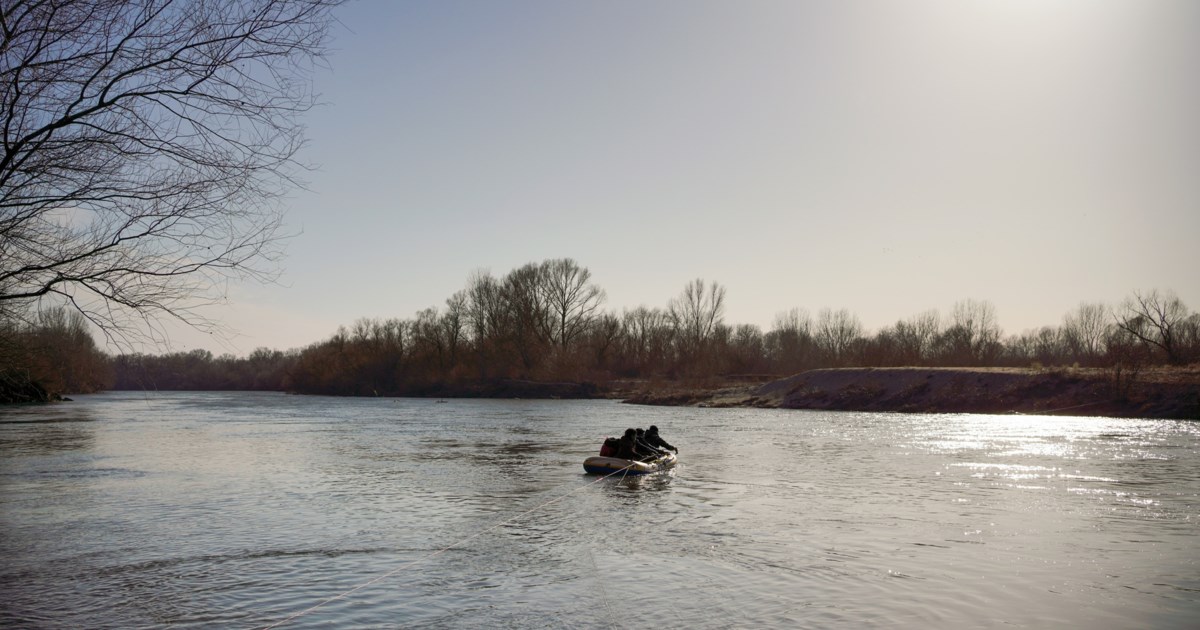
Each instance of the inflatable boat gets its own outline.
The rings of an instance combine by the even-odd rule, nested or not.
[[[676,454],[668,453],[648,462],[622,459],[608,456],[593,456],[586,459],[583,464],[586,473],[606,475],[614,473],[625,475],[644,475],[668,469],[676,465],[677,459]]]

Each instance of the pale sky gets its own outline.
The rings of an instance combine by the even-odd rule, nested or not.
[[[206,312],[239,333],[226,343],[188,331],[174,331],[171,350],[207,349],[244,355],[260,345],[284,350],[320,341],[361,317],[409,318],[465,287],[470,272],[486,268],[498,277],[525,263],[570,256],[591,271],[613,313],[641,305],[663,307],[696,277],[727,287],[726,323],[770,327],[776,314],[789,309],[848,308],[872,331],[931,308],[948,314],[955,301],[990,300],[1007,335],[1054,324],[1082,301],[1117,303],[1136,289],[1173,289],[1193,311],[1200,307],[1200,2],[1189,0],[700,1],[394,2],[362,0],[341,8],[327,68],[315,77],[325,105],[307,117],[310,145],[302,158],[320,167],[289,200],[288,227],[303,232],[290,241],[280,286],[233,286],[230,305]]]

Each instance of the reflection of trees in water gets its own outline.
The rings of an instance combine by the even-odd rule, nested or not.
[[[68,405],[34,405],[10,407],[0,413],[0,456],[41,454],[90,449],[94,444],[95,436],[90,424],[95,420],[87,409]]]
[[[0,422],[0,455],[5,457],[17,455],[39,455],[67,451],[86,450],[91,449],[95,441],[95,434],[87,425],[90,419],[76,419],[67,419],[25,422]]]

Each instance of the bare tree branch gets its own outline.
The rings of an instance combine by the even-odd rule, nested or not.
[[[1156,348],[1162,351],[1169,363],[1176,364],[1183,362],[1179,346],[1179,334],[1181,329],[1188,320],[1189,311],[1182,301],[1172,292],[1160,293],[1157,289],[1146,292],[1135,291],[1131,297],[1126,299],[1114,317],[1118,329],[1136,339],[1148,348]]]
[[[0,297],[0,310],[12,313],[45,296],[57,295],[111,336],[155,329],[158,318],[176,318],[203,328],[210,325],[194,308],[222,300],[224,284],[232,279],[273,280],[282,251],[280,202],[305,167],[295,159],[303,145],[301,116],[316,103],[309,75],[321,58],[335,0],[0,0]]]

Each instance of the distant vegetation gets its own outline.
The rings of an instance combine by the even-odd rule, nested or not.
[[[932,310],[909,316],[870,334],[849,310],[822,309],[814,314],[798,308],[777,315],[771,330],[725,322],[726,292],[720,285],[695,279],[662,308],[639,307],[619,313],[603,310],[605,292],[593,283],[589,271],[568,258],[528,264],[499,277],[477,272],[439,308],[428,308],[411,319],[363,319],[306,348],[284,352],[261,348],[243,358],[200,351],[162,355],[124,355],[107,359],[97,352],[79,317],[57,310],[28,326],[5,326],[4,373],[7,382],[36,381],[52,392],[92,391],[108,386],[123,389],[274,390],[314,394],[365,396],[503,395],[507,383],[586,383],[599,388],[615,381],[701,381],[733,376],[784,376],[815,368],[914,366],[983,367],[1074,366],[1110,368],[1129,379],[1145,366],[1200,362],[1200,314],[1190,311],[1171,291],[1136,292],[1118,305],[1082,303],[1057,325],[1006,336],[998,325],[995,307],[987,301],[962,300],[947,314]]]
[[[87,330],[94,327],[110,338],[155,337],[155,320],[175,319],[202,329],[211,325],[191,308],[220,301],[228,280],[272,280],[281,254],[282,198],[295,186],[305,166],[297,159],[304,144],[302,116],[317,103],[310,76],[322,60],[334,10],[343,0],[205,0],[5,2],[0,8],[0,119],[0,385],[0,401],[46,400],[61,392],[87,392],[111,385],[111,363],[96,350]],[[39,312],[48,303],[64,306]]]
[[[79,312],[61,307],[40,312],[28,320],[0,316],[0,402],[32,402],[48,400],[65,393],[89,393],[109,388],[114,384],[112,360],[96,347],[85,319]]]

